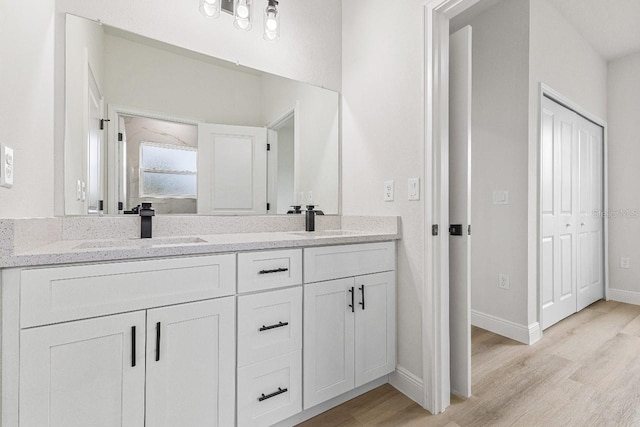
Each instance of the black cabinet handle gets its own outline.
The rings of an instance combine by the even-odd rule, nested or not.
[[[132,359],[131,362],[131,366],[134,367],[136,366],[136,326],[132,326],[131,328],[131,332],[132,336],[131,341],[132,348],[131,355]]]
[[[288,268],[276,268],[278,269],[264,270],[259,271],[259,275],[268,274],[276,273],[285,272],[289,270]]]
[[[281,322],[281,321],[277,324],[276,324],[268,326],[264,326],[264,324],[260,329],[259,327],[259,332],[261,332],[265,331],[282,327],[286,326],[290,323],[288,322]]]
[[[354,287],[351,287],[348,291],[351,295],[351,304],[350,304],[347,306],[351,308],[352,313],[355,312],[355,306],[354,308],[355,302],[355,296]]]
[[[287,388],[281,389],[283,388],[278,387],[278,390],[274,392],[267,395],[266,395],[263,393],[259,398],[258,396],[258,401],[261,402],[265,400],[269,399],[278,395],[288,392],[288,390]]]
[[[157,363],[160,359],[160,353],[161,333],[161,322],[157,322],[156,327],[156,361]]]
[[[359,289],[361,290],[362,301],[359,303],[362,307],[363,310],[365,310],[365,286],[363,285],[361,285]]]

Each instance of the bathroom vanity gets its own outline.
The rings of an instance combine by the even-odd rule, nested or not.
[[[258,233],[253,238],[240,234],[190,238],[167,240],[156,246],[122,248],[118,241],[62,242],[14,260],[5,256],[2,271],[2,426],[38,427],[102,425],[107,426],[245,426],[292,425],[385,381],[396,365],[396,235],[336,232],[315,233]],[[185,254],[181,256],[166,256],[167,251]]]

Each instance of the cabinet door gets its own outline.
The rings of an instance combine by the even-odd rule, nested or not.
[[[304,285],[304,327],[303,342],[304,368],[303,383],[304,409],[307,409],[354,388],[354,312],[351,306],[355,280],[350,278]]]
[[[379,273],[355,278],[356,288],[355,344],[355,386],[358,387],[383,376],[395,370],[396,361],[395,296],[395,272]]]
[[[136,312],[24,330],[21,333],[20,356],[20,427],[84,427],[88,426],[105,427],[138,427],[144,425],[145,341],[145,312]]]
[[[147,311],[147,348],[146,427],[163,427],[186,426],[194,427],[229,426],[234,425],[235,367],[235,305],[234,297],[172,306]]]

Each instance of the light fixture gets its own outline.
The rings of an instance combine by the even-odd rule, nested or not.
[[[252,27],[252,22],[251,17],[252,7],[251,0],[234,0],[234,25],[239,29],[245,31],[249,31]]]
[[[279,3],[277,0],[268,0],[268,4],[264,12],[264,32],[263,36],[265,40],[270,41],[275,41],[279,39],[280,35],[280,16],[277,7]]]
[[[220,6],[221,0],[200,0],[200,12],[205,16],[211,18],[218,18],[220,15]]]

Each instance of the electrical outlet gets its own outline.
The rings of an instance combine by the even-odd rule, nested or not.
[[[500,288],[505,289],[510,289],[510,285],[509,276],[505,274],[499,274],[499,282],[498,284]]]
[[[81,201],[82,197],[82,185],[81,180],[78,179],[76,183],[76,199],[77,201]]]
[[[307,204],[309,205],[313,204],[313,193],[310,189],[307,193]]]
[[[0,145],[0,186],[8,188],[12,188],[14,181],[14,150],[4,145]]]
[[[413,178],[408,180],[408,200],[411,201],[416,201],[420,200],[420,179],[418,178]]]
[[[625,269],[629,269],[630,267],[630,258],[626,257],[621,257],[620,260],[620,268]]]
[[[394,181],[385,181],[384,184],[384,201],[393,201],[394,199]]]
[[[493,204],[496,205],[508,205],[509,203],[509,191],[503,190],[494,190],[493,193]]]
[[[86,200],[86,184],[83,180],[81,183],[81,200],[84,201]]]

